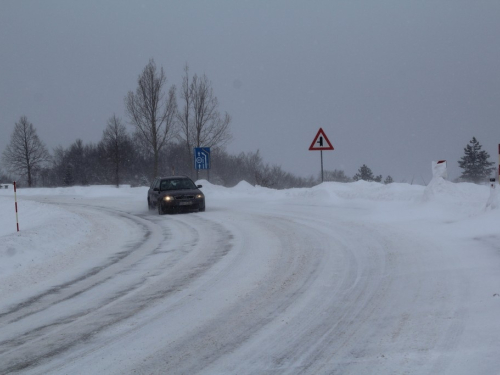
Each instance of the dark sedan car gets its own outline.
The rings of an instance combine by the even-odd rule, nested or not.
[[[205,199],[204,195],[199,189],[203,185],[196,185],[190,178],[183,176],[173,176],[169,177],[159,177],[154,180],[148,192],[148,207],[151,209],[157,208],[160,215],[183,211],[190,211],[194,210],[201,211],[205,211]]]

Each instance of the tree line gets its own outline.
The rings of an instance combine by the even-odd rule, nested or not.
[[[54,149],[51,156],[39,139],[33,126],[24,115],[17,123],[10,142],[3,154],[2,160],[11,173],[22,177],[27,186],[44,186],[48,187],[99,184],[129,184],[133,186],[148,185],[152,177],[148,172],[154,162],[154,155],[136,133],[130,135],[120,118],[114,115],[109,119],[100,141],[96,144],[91,143],[85,144],[80,138],[66,148],[60,146]],[[298,177],[282,170],[281,166],[265,163],[258,151],[231,155],[222,148],[216,148],[212,153],[212,168],[210,172],[210,182],[225,186],[233,186],[243,180],[255,185],[279,189],[297,187],[312,187],[320,181],[312,177],[306,178]],[[469,143],[464,149],[464,155],[458,163],[463,172],[458,180],[479,183],[486,181],[495,169],[494,162],[489,161],[489,154],[482,147],[475,137]],[[158,153],[158,175],[182,174],[195,178],[199,177],[193,169],[192,154],[187,154],[186,145],[179,142],[169,141]],[[389,174],[384,180],[381,174],[376,176],[367,165],[363,164],[352,178],[347,176],[343,170],[324,170],[324,181],[349,182],[361,180],[388,184],[394,181]],[[0,182],[12,181],[8,175],[0,170]]]
[[[459,166],[462,170],[461,176],[455,182],[467,182],[480,183],[488,181],[488,179],[495,170],[494,163],[489,161],[490,156],[488,152],[482,150],[482,146],[474,136],[464,149],[464,154],[458,162]],[[382,175],[375,176],[370,168],[364,163],[355,175],[351,178],[345,175],[344,171],[340,170],[325,171],[324,176],[324,181],[349,182],[360,180],[378,182],[382,182]],[[383,181],[384,184],[395,182],[389,174]]]
[[[115,184],[147,185],[155,176],[177,174],[186,175],[198,180],[200,172],[194,169],[193,147],[211,147],[211,163],[210,178],[212,182],[226,186],[232,186],[242,180],[266,187],[283,188],[312,186],[317,182],[312,178],[298,177],[282,170],[281,166],[265,164],[259,151],[230,155],[225,150],[225,146],[231,139],[230,125],[231,119],[228,113],[222,113],[210,82],[206,76],[190,75],[187,63],[184,69],[184,75],[179,95],[174,84],[167,89],[167,79],[162,67],[158,68],[152,58],[138,77],[136,89],[125,96],[126,116],[135,131],[128,133],[123,120],[114,113],[109,119],[98,144],[85,143],[79,138],[67,148],[59,146],[50,153],[38,136],[34,125],[23,115],[16,124],[9,143],[2,155],[2,161],[11,174],[21,177],[27,186],[65,186],[99,184]],[[8,176],[0,171],[0,180],[11,180]]]
[[[15,154],[19,163],[8,170],[13,174],[22,177],[26,186],[41,186],[45,187],[111,184],[118,186],[122,184],[129,184],[133,186],[142,186],[149,185],[152,175],[149,171],[154,163],[154,155],[135,134],[128,134],[121,118],[114,115],[109,119],[101,139],[98,143],[84,143],[80,138],[65,148],[61,146],[54,149],[51,156],[41,141],[38,148],[44,150],[36,159],[29,159],[19,154]],[[252,184],[279,189],[295,187],[310,187],[318,182],[313,178],[302,178],[285,171],[279,166],[265,163],[259,151],[232,155],[221,148],[214,148],[211,153],[211,168],[209,172],[203,171],[201,178],[208,178],[213,183],[232,187],[243,179]],[[193,169],[193,157],[187,154],[185,145],[179,142],[169,141],[158,153],[158,175],[186,175],[196,179],[196,173]],[[36,132],[32,124],[24,117],[17,124],[12,138],[25,135],[16,131],[26,123]],[[13,181],[4,173],[0,173],[0,182]],[[10,165],[6,160],[4,151],[4,165]],[[28,180],[28,172],[31,176]]]
[[[263,161],[259,151],[230,155],[225,150],[225,146],[232,138],[230,130],[231,118],[228,113],[221,113],[211,83],[206,76],[190,75],[187,63],[179,94],[174,84],[166,90],[167,79],[161,66],[159,70],[152,58],[138,77],[136,91],[129,91],[125,97],[126,115],[135,132],[129,134],[122,119],[114,114],[108,120],[100,141],[96,144],[90,143],[86,144],[79,138],[67,148],[59,146],[50,153],[38,136],[35,127],[24,115],[15,124],[10,142],[2,154],[2,161],[10,173],[21,177],[27,186],[65,186],[99,184],[130,184],[134,186],[147,185],[155,176],[177,174],[187,175],[194,179],[200,178],[199,171],[194,169],[193,152],[194,147],[211,147],[211,169],[206,176],[211,182],[226,186],[233,186],[243,179],[255,185],[280,189],[296,187],[311,187],[319,182],[313,177],[303,178],[284,171],[277,165],[271,165]],[[489,155],[473,136],[458,165],[463,170],[460,180],[478,183],[487,179],[494,170],[493,162],[489,162]],[[342,170],[324,171],[324,181],[347,182],[361,180],[388,183],[394,182],[390,175],[383,180],[382,174],[375,176],[367,165],[363,164],[351,179]],[[0,182],[11,179],[0,170]]]

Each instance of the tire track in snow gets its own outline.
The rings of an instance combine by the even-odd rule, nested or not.
[[[266,326],[256,327],[253,338],[239,350],[235,349],[235,358],[220,359],[220,363],[229,362],[233,365],[222,365],[223,371],[216,362],[212,367],[214,373],[262,374],[316,373],[308,367],[316,364],[326,355],[335,349],[335,345],[343,346],[341,336],[347,342],[350,336],[356,332],[355,319],[367,319],[375,308],[377,291],[383,288],[384,281],[385,254],[374,247],[356,252],[351,248],[352,244],[344,239],[358,238],[359,224],[334,222],[336,230],[332,231],[332,222],[327,222],[308,217],[293,217],[289,215],[287,220],[294,221],[289,230],[295,232],[291,240],[297,247],[297,251],[303,254],[308,253],[310,245],[320,250],[309,255],[317,260],[307,277],[308,282],[299,278],[296,283],[303,282],[304,288],[299,292],[280,297],[287,299],[283,303],[284,309],[277,310],[278,314]],[[367,255],[366,259],[361,255]]]
[[[208,223],[217,222],[230,230],[237,238],[233,252],[234,259],[215,275],[212,269],[209,283],[204,283],[203,291],[195,288],[188,293],[193,297],[180,303],[160,307],[156,315],[141,319],[142,323],[129,333],[112,337],[91,350],[95,353],[115,353],[132,342],[130,338],[138,335],[152,327],[163,327],[167,321],[173,321],[172,326],[164,328],[161,336],[148,332],[148,341],[155,342],[154,346],[141,347],[147,356],[130,362],[121,357],[121,363],[104,361],[101,367],[95,363],[96,357],[89,351],[80,352],[72,358],[66,358],[67,364],[44,368],[54,372],[67,373],[76,371],[83,366],[95,372],[148,374],[155,373],[184,374],[209,373],[225,374],[300,373],[316,373],[311,365],[324,362],[333,347],[349,340],[359,328],[355,323],[356,318],[369,318],[374,307],[365,314],[365,307],[372,305],[384,270],[384,252],[376,251],[364,261],[363,255],[373,249],[360,249],[361,253],[353,252],[351,238],[358,238],[357,231],[364,228],[354,223],[345,223],[332,232],[332,223],[308,217],[293,217],[278,214],[222,212],[209,218]],[[255,269],[266,270],[244,281],[250,285],[242,286],[242,292],[214,308],[209,300],[220,294],[225,294],[230,285],[255,270],[245,268],[247,261]],[[205,311],[195,321],[183,319],[183,315],[191,316],[195,311]],[[125,352],[136,352],[140,350],[133,345]],[[332,341],[336,333],[342,337],[338,342]],[[187,327],[176,333],[178,325]],[[325,298],[327,290],[331,292],[331,298]],[[88,355],[88,360],[80,360]]]
[[[321,263],[324,258],[324,249],[317,240],[301,233],[294,233],[295,224],[286,218],[260,215],[251,217],[246,216],[240,220],[250,227],[256,229],[257,223],[259,236],[266,238],[271,236],[281,245],[275,249],[269,249],[271,266],[263,279],[257,280],[258,286],[244,295],[244,301],[238,300],[228,304],[215,316],[211,317],[198,328],[162,348],[136,371],[139,374],[155,373],[160,370],[170,374],[189,374],[204,373],[211,364],[232,353],[255,335],[263,330],[277,319],[299,299],[309,289],[323,268]],[[252,251],[252,243],[244,245],[240,252]]]
[[[84,206],[84,210],[97,210],[118,217],[122,220],[131,220],[145,230],[142,240],[128,246],[105,263],[70,281],[50,289],[7,310],[0,315],[0,327],[8,327],[10,338],[0,341],[0,373],[22,370],[40,363],[69,349],[74,346],[87,341],[101,330],[132,316],[154,302],[162,299],[184,287],[205,272],[230,250],[230,234],[213,224],[212,227],[226,245],[221,249],[209,249],[205,256],[197,257],[193,264],[194,266],[172,276],[166,275],[166,271],[171,270],[179,260],[188,257],[194,258],[190,253],[200,253],[199,233],[192,227],[175,220],[169,221],[175,228],[170,235],[165,236],[164,229],[160,225],[166,221],[150,215],[136,216],[114,210]],[[96,294],[96,290],[102,290],[106,293],[99,303],[91,302],[89,307],[89,295]],[[117,283],[116,279],[121,281],[108,290],[107,284]],[[75,304],[80,307],[71,309],[70,304]],[[168,237],[169,246],[164,243]],[[134,276],[130,281],[130,275]]]
[[[284,346],[273,341],[275,346],[283,348],[278,367],[268,366],[268,374],[296,374],[336,373],[347,374],[372,373],[377,368],[377,373],[386,374],[398,368],[398,373],[417,368],[424,369],[423,373],[443,373],[449,365],[451,356],[440,354],[452,352],[462,333],[464,325],[463,313],[458,307],[467,299],[467,282],[460,273],[450,272],[448,277],[442,277],[442,271],[438,272],[439,288],[433,280],[434,272],[426,270],[429,264],[448,267],[449,259],[443,258],[435,244],[407,233],[398,233],[393,229],[376,223],[353,223],[336,221],[337,235],[340,241],[345,235],[347,251],[354,253],[357,264],[358,276],[351,288],[346,283],[338,290],[342,293],[331,293],[331,304],[324,304],[324,312],[293,345],[284,335],[282,342],[287,342]],[[308,221],[327,236],[328,222],[313,218]],[[429,313],[419,314],[421,308],[429,308]],[[425,354],[434,352],[439,353],[431,359]],[[240,374],[248,373],[237,366]],[[318,300],[314,305],[321,308],[321,304]],[[441,317],[435,320],[429,314]],[[363,236],[355,235],[362,231]],[[409,270],[411,276],[405,275]]]
[[[309,255],[319,261],[315,267],[303,264],[303,274],[297,274],[297,280],[280,294],[274,294],[272,298],[250,298],[230,313],[222,315],[204,330],[196,331],[177,347],[170,347],[164,354],[178,353],[174,358],[137,371],[146,374],[161,368],[160,363],[172,373],[209,374],[327,374],[334,373],[351,374],[368,373],[376,367],[379,373],[390,373],[396,369],[405,371],[417,368],[444,371],[449,367],[452,352],[462,334],[464,323],[459,307],[466,299],[467,281],[457,272],[450,272],[448,277],[442,278],[438,267],[437,275],[442,283],[438,289],[432,277],[426,278],[429,264],[447,265],[450,260],[441,257],[439,249],[434,243],[383,225],[363,221],[351,222],[338,219],[332,220],[332,216],[308,215],[303,211],[298,215],[287,212],[279,216],[278,211],[267,226],[271,232],[278,223],[292,223],[287,230],[274,232],[287,237],[292,246],[288,250],[300,257],[312,247],[322,249]],[[246,318],[233,323],[231,317],[242,315]],[[295,293],[291,292],[301,281],[304,287]],[[247,303],[257,305],[255,312],[245,307]],[[418,313],[423,308],[429,308],[429,313]],[[258,290],[266,296],[266,286]],[[189,345],[194,345],[197,350],[192,352]],[[246,317],[245,311],[256,316]],[[429,358],[428,353],[434,352],[435,356]],[[264,314],[271,309],[273,314]],[[228,320],[230,329],[225,328]],[[404,272],[410,272],[410,278]]]
[[[52,327],[51,338],[57,334],[74,335],[68,339],[74,351],[54,352],[52,361],[33,363],[33,373],[128,373],[145,374],[158,373],[181,374],[343,374],[403,372],[418,368],[425,374],[437,369],[443,373],[449,366],[449,358],[438,350],[452,351],[461,334],[464,324],[457,307],[466,298],[460,288],[467,288],[467,282],[450,271],[449,278],[438,277],[442,285],[436,286],[431,276],[440,275],[441,269],[427,270],[428,265],[442,266],[450,260],[441,257],[433,242],[410,233],[398,234],[396,229],[362,220],[351,222],[332,215],[325,209],[301,207],[297,210],[281,207],[232,210],[228,208],[203,215],[184,215],[149,219],[157,223],[169,223],[178,252],[161,247],[147,257],[157,260],[156,255],[168,255],[160,268],[169,271],[156,273],[148,284],[102,308],[94,315],[90,313],[60,329]],[[116,324],[132,317],[133,324]],[[424,330],[424,334],[413,336],[414,330]],[[137,345],[133,342],[137,337],[142,338]],[[124,268],[123,273],[134,272]]]
[[[111,277],[104,272],[115,266],[125,267],[119,263],[123,262],[128,256],[127,263],[132,264],[137,259],[129,259],[132,253],[136,256],[143,248],[148,250],[152,246],[158,246],[159,241],[151,240],[153,231],[150,226],[144,221],[123,213],[112,213],[117,217],[134,222],[134,224],[141,227],[144,232],[143,238],[138,241],[126,246],[124,250],[111,257],[104,263],[67,282],[53,287],[41,293],[11,307],[0,313],[0,325],[12,323],[59,303],[75,297],[82,293],[89,290],[98,285],[103,283]],[[156,242],[156,245],[151,245],[152,242]]]

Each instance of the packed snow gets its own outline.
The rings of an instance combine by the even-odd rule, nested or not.
[[[160,216],[146,207],[146,187],[111,186],[17,189],[20,229],[17,233],[13,189],[0,189],[0,373],[53,374],[427,374],[497,374],[500,363],[500,187],[450,182],[437,176],[426,186],[393,183],[388,185],[371,182],[338,183],[326,182],[312,188],[274,190],[242,182],[230,189],[201,180],[206,198],[206,212]]]

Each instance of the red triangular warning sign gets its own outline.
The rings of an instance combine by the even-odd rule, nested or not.
[[[309,150],[334,150],[334,148],[328,139],[322,128],[320,128],[310,147],[309,146]]]

